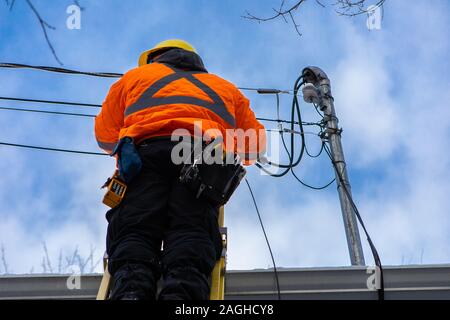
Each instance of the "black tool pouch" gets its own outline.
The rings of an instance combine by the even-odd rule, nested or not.
[[[185,164],[182,169],[180,175],[180,181],[188,186],[188,188],[192,190],[196,197],[205,199],[210,202],[213,206],[222,206],[227,202],[242,180],[246,173],[245,169],[240,163],[236,156],[234,158],[235,163],[229,164],[215,164],[198,163],[194,160],[193,164]]]

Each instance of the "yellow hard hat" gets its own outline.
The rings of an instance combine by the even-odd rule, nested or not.
[[[171,48],[179,48],[196,53],[196,49],[190,44],[187,42],[183,40],[177,39],[168,39],[170,40],[166,40],[159,43],[151,49],[143,52],[140,56],[138,62],[138,66],[141,66],[147,64],[147,61],[149,54],[153,53],[162,49]]]

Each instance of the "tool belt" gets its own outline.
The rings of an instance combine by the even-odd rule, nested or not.
[[[205,148],[203,148],[199,156],[194,156],[194,150],[191,155],[192,163],[184,164],[180,173],[180,181],[186,185],[195,194],[196,198],[202,198],[208,201],[214,206],[222,206],[227,202],[242,180],[246,173],[245,169],[241,164],[239,156],[233,153],[232,157],[223,154],[222,163],[215,163],[209,164],[204,154]]]

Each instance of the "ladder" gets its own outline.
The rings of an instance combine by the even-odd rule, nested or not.
[[[210,300],[224,300],[225,292],[225,282],[226,262],[227,240],[227,229],[224,225],[224,208],[222,205],[219,210],[218,222],[219,224],[223,247],[220,259],[216,263],[210,277],[210,288],[211,286],[210,295]],[[97,295],[96,300],[107,300],[109,297],[111,285],[111,276],[108,270],[108,257],[106,253],[105,254],[103,260],[104,271],[100,285]]]

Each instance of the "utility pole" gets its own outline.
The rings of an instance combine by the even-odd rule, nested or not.
[[[343,150],[341,142],[341,129],[338,128],[338,119],[335,112],[334,105],[334,100],[331,93],[330,81],[324,71],[317,67],[306,67],[303,71],[304,80],[306,84],[310,84],[307,91],[310,95],[306,97],[304,92],[304,97],[305,101],[318,103],[321,110],[324,114],[326,133],[330,147],[332,159],[340,173],[335,170],[337,185],[347,240],[351,263],[353,265],[365,265],[364,256],[355,212],[347,195],[342,185],[339,173],[348,192],[351,196],[351,188],[347,173]],[[310,87],[312,83],[314,88]]]

